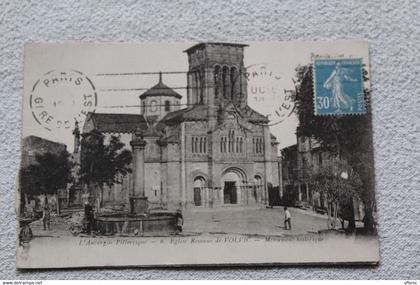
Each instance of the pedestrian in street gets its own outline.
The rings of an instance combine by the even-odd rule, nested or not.
[[[177,224],[177,232],[178,234],[182,232],[183,222],[183,217],[182,212],[179,208],[176,212]]]
[[[30,223],[29,219],[28,221],[22,221],[21,224],[22,225],[21,228],[19,235],[19,245],[22,246],[26,246],[30,242],[33,237],[33,234],[31,229],[29,225]]]
[[[290,212],[287,207],[284,207],[284,223],[286,231],[287,229],[291,230],[291,216]]]
[[[43,225],[44,231],[48,229],[49,231],[50,229],[50,223],[51,215],[50,210],[48,206],[49,205],[45,205],[44,209],[43,210],[43,217],[42,215]]]
[[[93,230],[94,216],[93,209],[89,202],[85,202],[85,206],[84,211],[85,215],[86,229],[87,234],[91,234],[92,228]]]

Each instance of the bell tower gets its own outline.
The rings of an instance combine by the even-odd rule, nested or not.
[[[221,107],[229,102],[241,108],[246,106],[247,102],[247,93],[246,70],[244,66],[244,49],[248,45],[232,43],[200,43],[184,51],[188,54],[189,67],[188,76],[188,83],[187,102],[189,105],[200,104],[208,105],[210,109]]]
[[[148,90],[139,96],[141,103],[141,107],[140,111],[150,125],[154,125],[168,113],[174,111],[180,110],[180,101],[182,96],[169,87],[163,83],[162,77],[162,73],[159,71],[159,79],[158,83]]]

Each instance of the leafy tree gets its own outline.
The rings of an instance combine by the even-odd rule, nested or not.
[[[362,184],[359,176],[356,172],[351,170],[346,163],[336,158],[332,158],[329,162],[317,167],[308,167],[306,174],[305,180],[311,185],[312,189],[326,197],[327,203],[328,224],[328,228],[336,228],[338,213],[340,206],[343,209],[349,201],[352,201],[353,197],[359,197]],[[331,223],[331,217],[333,217],[333,221]]]
[[[361,190],[360,195],[365,207],[365,216],[364,221],[365,229],[369,230],[373,230],[374,223],[373,218],[373,212],[375,207],[374,190],[374,182],[372,134],[371,117],[370,90],[364,89],[364,97],[366,109],[366,114],[360,115],[350,115],[316,116],[314,113],[314,105],[313,74],[312,65],[306,65],[296,67],[296,80],[295,78],[296,91],[293,97],[295,104],[295,110],[299,119],[299,125],[296,134],[314,138],[320,143],[322,148],[335,154],[337,158],[347,161],[348,165],[359,175],[361,182]],[[364,69],[363,74],[364,81],[368,81],[367,73]]]
[[[117,136],[111,136],[108,144],[104,144],[104,135],[98,131],[94,130],[83,134],[81,144],[81,160],[79,173],[81,182],[87,184],[91,189],[91,193],[97,193],[93,190],[100,188],[100,197],[99,195],[100,207],[103,203],[103,194],[104,186],[112,187],[115,184],[121,184],[120,176],[124,176],[131,172],[130,164],[132,160],[132,155],[130,150],[124,149],[124,145]]]
[[[69,159],[69,155],[67,151],[62,151],[56,154],[48,152],[49,153],[39,154],[35,156],[35,162],[22,169],[20,173],[20,186],[23,194],[29,196],[43,194],[53,194],[57,193],[57,190],[66,188],[68,183],[72,180],[71,172],[72,164]]]

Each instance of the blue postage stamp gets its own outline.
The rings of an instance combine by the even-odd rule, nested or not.
[[[365,109],[363,88],[362,65],[362,59],[341,58],[339,59],[314,59],[314,93],[315,115],[337,115],[360,114],[365,114]]]

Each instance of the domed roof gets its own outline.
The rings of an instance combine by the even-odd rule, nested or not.
[[[158,84],[157,84],[145,92],[141,95],[140,94],[140,99],[145,99],[146,97],[159,96],[172,96],[177,98],[181,100],[182,96],[166,85],[162,82],[162,74],[160,71],[159,76],[159,80]]]

